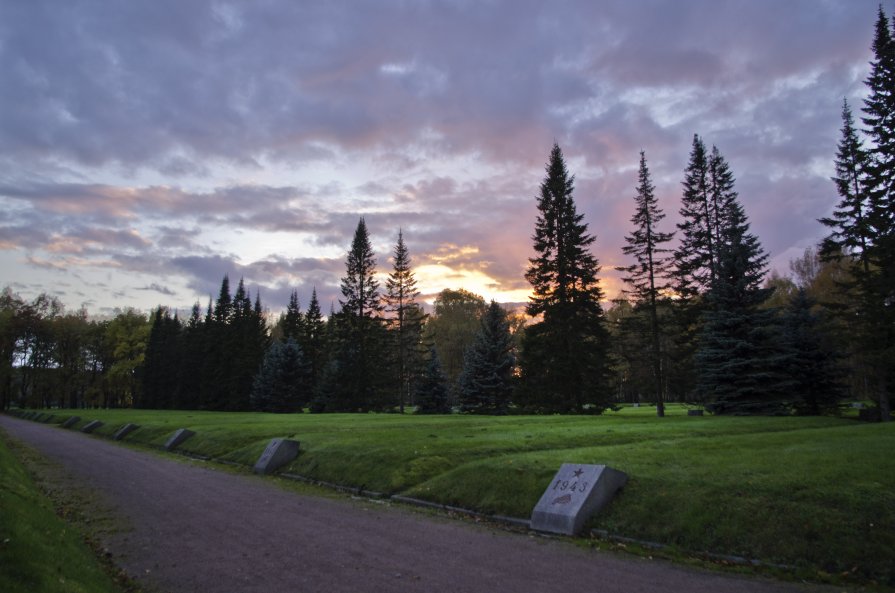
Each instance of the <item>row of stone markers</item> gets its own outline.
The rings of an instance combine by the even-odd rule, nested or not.
[[[299,441],[281,438],[274,438],[269,443],[253,467],[256,474],[270,474],[296,458],[299,450]],[[196,433],[186,428],[182,428],[173,432],[162,447],[166,451],[172,451]],[[11,414],[23,419],[46,423],[50,422],[54,418],[52,414],[14,410]],[[128,423],[118,429],[112,436],[112,440],[119,441],[137,429],[139,425]],[[92,420],[81,427],[80,431],[89,434],[105,424],[99,420]],[[81,421],[81,417],[72,415],[59,425],[63,428],[70,429]]]
[[[546,532],[573,535],[580,533],[589,518],[604,508],[627,482],[627,474],[604,465],[576,464],[564,463],[549,484],[532,512],[531,519],[527,522],[530,529]],[[283,438],[273,438],[253,466],[254,473],[268,474],[289,463],[298,456],[300,442]],[[167,451],[172,451],[197,433],[186,428],[181,428],[172,433],[162,448]],[[130,423],[124,425],[113,434],[113,440],[120,440],[140,426]],[[81,432],[90,433],[104,424],[98,420],[94,420],[81,427]],[[396,500],[404,502],[421,503],[425,506],[439,506],[427,502],[399,496],[392,496]],[[71,416],[60,425],[64,428],[71,428],[80,421],[81,417]],[[26,418],[45,422],[50,421],[38,415]],[[517,524],[520,520],[510,521]]]

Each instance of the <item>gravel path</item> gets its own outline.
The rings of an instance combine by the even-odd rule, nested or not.
[[[269,479],[231,473],[169,459],[68,430],[0,415],[0,428],[65,467],[72,477],[96,490],[130,529],[103,537],[117,564],[142,583],[166,593],[395,592],[579,592],[706,592],[717,593],[834,591],[831,589],[720,575],[673,566],[668,563],[581,549],[563,541],[534,537],[418,513],[389,505],[299,495],[279,488]]]

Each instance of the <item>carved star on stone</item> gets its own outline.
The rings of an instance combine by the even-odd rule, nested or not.
[[[579,478],[583,472],[584,471],[580,468],[573,472],[573,475],[576,477],[574,478]]]

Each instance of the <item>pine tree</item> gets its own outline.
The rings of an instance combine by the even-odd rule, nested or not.
[[[178,386],[177,403],[176,408],[181,409],[198,409],[201,403],[202,383],[202,375],[196,371],[202,368],[206,353],[207,336],[206,338],[207,325],[201,315],[201,304],[197,301],[192,308],[191,315],[183,329],[182,346],[177,367]]]
[[[224,410],[229,408],[232,389],[232,376],[229,362],[230,340],[229,325],[233,315],[233,301],[229,286],[229,276],[224,275],[218,297],[214,304],[210,300],[206,315],[205,350],[206,355],[201,369],[202,381],[202,389],[201,400],[203,408],[213,410]]]
[[[224,342],[226,346],[222,360],[229,377],[225,409],[232,410],[247,410],[251,407],[250,397],[254,378],[262,362],[268,346],[268,338],[266,325],[260,299],[260,293],[256,295],[254,305],[241,277],[233,298],[232,313],[230,321],[224,330]]]
[[[253,410],[265,412],[300,412],[310,399],[309,367],[300,347],[294,339],[290,337],[284,342],[277,341],[272,344],[265,354],[261,367],[253,382],[250,400]]]
[[[415,365],[420,339],[422,319],[418,316],[406,314],[414,305],[419,293],[416,280],[412,271],[410,256],[403,239],[403,234],[400,230],[393,254],[393,269],[386,281],[385,310],[394,315],[392,324],[396,342],[395,349],[400,412],[404,414],[404,406],[410,395],[411,371]]]
[[[214,319],[217,324],[225,324],[229,322],[233,314],[233,301],[230,290],[229,283],[229,277],[225,274],[223,278],[218,298],[215,304],[214,311]]]
[[[373,252],[364,218],[360,218],[346,261],[346,274],[341,281],[341,291],[346,300],[339,300],[342,309],[356,325],[363,325],[364,321],[378,315],[383,310],[380,303],[379,284],[375,277],[375,256]]]
[[[176,407],[176,397],[178,389],[177,373],[173,371],[178,367],[178,359],[180,352],[181,326],[176,317],[172,317],[167,308],[159,306],[153,314],[151,327],[145,353],[141,379],[142,387],[139,399],[135,403],[135,407],[151,409],[168,409]]]
[[[623,249],[624,254],[635,257],[636,263],[618,270],[628,273],[623,279],[631,288],[628,293],[632,295],[639,306],[648,310],[651,353],[655,399],[659,418],[664,416],[664,383],[658,306],[664,292],[669,288],[667,279],[670,273],[670,262],[666,254],[669,250],[662,246],[673,238],[673,233],[663,233],[658,230],[658,224],[666,217],[659,207],[654,192],[655,188],[651,181],[644,151],[640,152],[639,181],[635,198],[636,209],[631,221],[635,226],[635,230],[626,237],[627,244]]]
[[[865,275],[870,273],[869,251],[873,234],[870,226],[869,197],[866,187],[867,181],[868,156],[856,131],[852,114],[848,102],[844,99],[842,111],[843,125],[835,163],[836,175],[833,179],[841,199],[831,217],[821,218],[820,222],[832,230],[824,240],[821,249],[821,256],[827,260],[840,258],[844,254],[857,257],[860,262],[860,272]]]
[[[676,226],[680,232],[680,244],[674,255],[674,259],[677,264],[675,292],[682,301],[688,303],[711,286],[713,278],[716,259],[716,234],[711,221],[717,219],[712,211],[712,198],[709,187],[709,161],[705,146],[698,135],[694,135],[693,143],[683,185],[683,193],[680,212],[681,220]]]
[[[431,347],[429,351],[429,360],[424,373],[415,388],[416,414],[448,414],[452,411],[449,402],[449,396],[447,378],[443,371],[435,348]]]
[[[512,354],[513,344],[506,312],[493,299],[481,321],[481,325],[475,341],[467,351],[464,360],[464,367],[458,382],[458,394],[461,411],[467,413],[506,414],[510,400],[514,362]]]
[[[304,332],[303,323],[304,319],[300,309],[299,301],[297,291],[293,290],[290,296],[286,311],[282,318],[281,325],[284,339],[292,338],[300,343]]]
[[[337,386],[335,392],[337,396],[329,405],[343,411],[365,411],[384,408],[383,391],[387,368],[384,328],[379,317],[383,307],[380,301],[379,285],[375,277],[375,259],[364,219],[360,218],[346,261],[346,273],[341,282],[341,289],[344,300],[340,300],[342,309],[338,318],[334,352],[348,380]]]
[[[817,415],[834,411],[845,395],[838,358],[833,352],[825,347],[820,330],[820,320],[812,310],[814,303],[808,296],[805,288],[800,288],[792,300],[783,317],[783,336],[790,353],[787,370],[792,381],[790,393],[796,412],[800,414]]]
[[[533,241],[536,257],[530,258],[525,277],[531,283],[534,294],[526,308],[530,316],[543,316],[543,320],[527,329],[522,349],[522,374],[526,404],[533,409],[564,412],[601,411],[608,407],[608,339],[601,302],[603,295],[597,275],[600,269],[598,261],[589,250],[595,239],[588,231],[582,215],[578,214],[573,197],[574,179],[568,174],[560,147],[554,143],[546,169],[547,174],[541,186]]]
[[[767,257],[755,236],[750,233],[745,214],[738,202],[729,203],[725,217],[725,232],[719,246],[719,261],[715,280],[709,293],[698,340],[696,358],[699,392],[710,402],[706,407],[716,414],[772,414],[785,412],[789,405],[784,399],[786,390],[785,379],[779,372],[785,362],[777,358],[783,353],[776,339],[774,311],[758,307],[769,297],[769,290],[761,287],[766,271]]]
[[[326,346],[325,323],[322,316],[316,291],[314,287],[303,324],[303,334],[300,343],[310,366],[310,381],[312,389],[316,387],[323,365]]]
[[[869,200],[869,217],[873,235],[873,243],[869,250],[869,258],[872,264],[870,273],[857,277],[862,298],[863,327],[861,348],[871,371],[868,379],[873,385],[881,417],[885,421],[891,421],[891,394],[895,380],[895,309],[892,305],[895,300],[895,43],[888,19],[880,5],[872,49],[874,56],[866,83],[869,91],[864,101],[863,114],[864,131],[870,141],[866,188]],[[895,28],[895,17],[891,24]]]
[[[869,91],[864,101],[862,121],[866,127],[865,131],[872,144],[870,161],[867,167],[867,189],[871,206],[871,221],[875,234],[882,239],[892,235],[895,222],[895,124],[895,58],[895,42],[889,27],[889,21],[880,4],[873,45],[874,58],[871,64],[871,73],[865,82]]]

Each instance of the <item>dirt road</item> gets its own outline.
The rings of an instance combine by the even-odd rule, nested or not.
[[[166,593],[391,592],[556,592],[571,593],[604,592],[771,593],[831,590],[720,575],[673,566],[667,563],[580,549],[566,542],[523,535],[427,515],[387,505],[299,495],[277,487],[270,479],[229,473],[126,448],[97,437],[0,415],[0,429],[66,467],[71,476],[95,489],[129,529],[108,535],[105,543],[117,564],[141,582]]]

